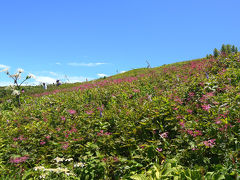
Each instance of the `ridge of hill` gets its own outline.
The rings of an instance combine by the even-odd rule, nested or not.
[[[44,94],[38,93],[33,96],[21,96],[22,107],[16,108],[11,101],[6,101],[0,104],[0,126],[1,130],[0,139],[0,173],[2,177],[17,178],[38,178],[44,176],[49,179],[161,179],[177,178],[182,179],[234,179],[239,178],[240,172],[240,105],[240,53],[222,53],[215,58],[201,59],[161,66],[162,67],[136,69],[104,79],[64,87]]]
[[[161,68],[171,66],[184,64],[188,63],[192,61],[195,61],[203,59],[204,58],[199,59],[196,59],[188,61],[184,61],[170,64],[165,64],[161,66],[152,68],[140,68],[134,69],[121,73],[116,74],[108,77],[104,77],[94,80],[84,82],[70,83],[63,83],[60,87],[55,84],[49,84],[47,89],[48,90],[44,89],[42,85],[34,86],[23,86],[21,87],[25,90],[24,94],[28,96],[40,96],[44,95],[53,94],[63,91],[65,92],[67,91],[71,91],[87,84],[90,84],[104,80],[108,80],[119,79],[129,77],[136,77],[137,75],[146,74],[152,71],[159,71]],[[5,87],[0,87],[0,100],[2,101],[11,98],[11,90]]]

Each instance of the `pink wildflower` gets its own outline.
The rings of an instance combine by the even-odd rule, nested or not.
[[[138,89],[133,89],[133,92],[138,93],[141,91]]]
[[[215,95],[213,94],[215,93],[211,92],[206,94],[208,95],[206,96],[211,97]]]
[[[99,111],[103,111],[104,105],[101,105],[101,107],[97,107],[97,108]]]
[[[222,121],[219,120],[215,121],[215,124],[221,124],[221,122]]]
[[[25,136],[21,135],[17,138],[21,141],[28,139],[23,137]]]
[[[217,139],[211,139],[207,141],[203,141],[203,143],[206,147],[210,147],[211,149],[215,144],[215,140]]]
[[[62,142],[62,148],[66,150],[69,146],[69,143],[67,142]]]
[[[192,136],[194,137],[199,136],[203,135],[201,134],[203,133],[199,130],[191,131],[193,130],[187,130],[187,133]]]
[[[160,134],[161,137],[165,139],[166,138],[168,137],[168,132],[163,132],[165,133]]]
[[[162,152],[162,148],[157,148],[155,149],[159,152]]]
[[[178,104],[182,104],[183,103],[181,99],[178,97],[177,96],[174,100],[174,101],[180,103]]]
[[[201,136],[202,134],[203,133],[199,130],[195,130],[194,134],[194,138],[196,136]]]
[[[70,129],[70,133],[77,132],[77,129],[75,127],[72,127],[71,131]]]
[[[61,120],[65,121],[67,119],[63,116],[61,116]]]
[[[226,124],[221,128],[218,129],[223,132],[224,131],[226,131],[228,127],[232,127],[232,125],[230,124]]]
[[[202,105],[203,110],[207,111],[211,108],[210,104],[206,105]]]
[[[72,115],[76,113],[76,110],[71,109],[69,110],[67,111]]]
[[[20,157],[12,158],[10,159],[10,163],[18,164],[24,162],[28,159],[30,158],[27,156],[22,156],[24,157]]]
[[[184,118],[180,115],[179,115],[175,118],[179,119]]]
[[[99,130],[101,131],[97,133],[97,136],[110,135],[113,133],[107,132],[103,133],[105,132],[103,130]]]
[[[179,121],[180,126],[182,126],[182,128],[185,128],[185,122],[181,121],[180,123]]]
[[[62,145],[63,150],[64,149],[67,149],[69,145],[67,144],[66,144]]]
[[[118,162],[119,160],[117,157],[113,157],[114,162]]]
[[[187,130],[187,133],[193,136],[193,131],[191,130]]]
[[[195,95],[194,92],[189,92],[188,96],[189,95],[191,97],[193,97]]]
[[[46,142],[42,140],[40,141],[40,145],[42,145],[46,144]]]
[[[111,135],[113,133],[107,132],[105,133],[103,134],[105,135]]]
[[[105,162],[107,161],[107,158],[103,158],[102,161]]]
[[[91,111],[86,111],[86,115],[87,113],[88,115],[93,114],[93,113],[92,109]]]

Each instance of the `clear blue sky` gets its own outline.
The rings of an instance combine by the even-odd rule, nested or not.
[[[10,72],[14,73],[17,68],[23,68],[27,74],[29,72],[37,76],[37,81],[50,81],[53,79],[64,79],[65,74],[72,82],[86,79],[94,79],[104,74],[108,75],[112,75],[118,72],[130,70],[134,68],[147,67],[146,60],[148,60],[153,67],[180,61],[188,60],[203,57],[212,52],[215,47],[220,48],[223,43],[235,44],[238,48],[240,45],[240,15],[239,10],[240,4],[239,0],[175,0],[169,1],[155,0],[45,0],[2,0],[0,3],[0,69],[6,66],[10,67]],[[0,75],[0,85],[6,84],[8,80],[7,76],[1,72]]]

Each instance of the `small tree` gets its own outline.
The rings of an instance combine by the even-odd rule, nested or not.
[[[226,53],[227,51],[226,45],[223,44],[221,48],[221,53]]]
[[[227,54],[231,54],[232,50],[231,49],[231,45],[229,44],[226,45]]]
[[[219,55],[219,51],[215,48],[213,52],[214,58],[217,58]]]
[[[237,53],[238,53],[238,48],[236,46],[234,52]]]
[[[236,46],[232,45],[231,50],[232,53],[235,53],[235,47]]]
[[[23,82],[19,82],[21,78],[21,76],[24,71],[23,69],[18,69],[17,72],[18,73],[12,74],[11,75],[7,69],[5,71],[8,76],[13,79],[14,82],[12,86],[10,86],[10,88],[12,91],[12,96],[13,94],[16,98],[17,104],[20,108],[21,104],[20,100],[21,90],[22,84],[26,81],[31,78],[35,78],[35,76],[31,74],[27,75],[22,81]]]

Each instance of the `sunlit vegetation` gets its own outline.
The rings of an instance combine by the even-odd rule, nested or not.
[[[161,66],[156,68],[146,68],[138,69],[100,80],[74,84],[66,84],[59,87],[53,86],[44,91],[42,87],[25,87],[25,92],[21,94],[21,107],[14,106],[10,95],[2,99],[0,106],[0,125],[1,129],[0,138],[0,174],[2,179],[124,179],[174,179],[234,179],[240,178],[240,66],[240,55],[234,46],[224,46],[221,51],[217,50],[207,58]],[[4,89],[2,93],[9,94]]]

